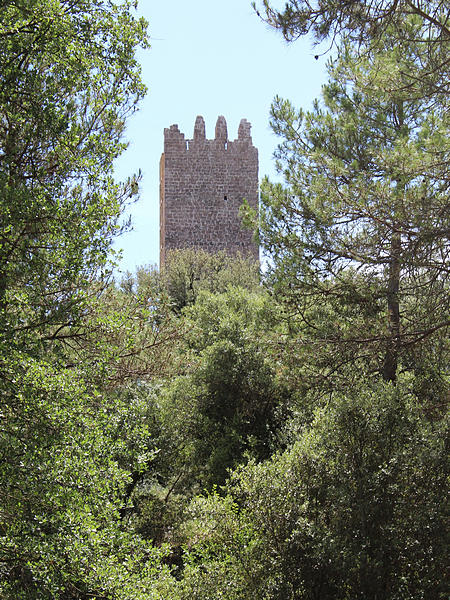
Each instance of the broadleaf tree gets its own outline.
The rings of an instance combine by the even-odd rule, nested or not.
[[[145,452],[145,423],[120,395],[106,394],[98,376],[108,361],[117,361],[124,352],[110,351],[95,301],[102,293],[111,267],[108,256],[114,236],[120,231],[123,207],[137,195],[138,177],[132,175],[124,184],[113,180],[113,163],[126,147],[123,137],[125,120],[133,113],[145,91],[135,53],[138,46],[147,47],[146,22],[133,15],[134,2],[102,0],[6,0],[1,3],[0,42],[0,416],[0,595],[4,598],[45,598],[128,597],[138,594],[152,561],[149,547],[143,555],[139,540],[121,530],[119,514],[131,470],[138,468],[141,452]],[[137,448],[129,453],[126,438],[137,440]],[[108,327],[112,329],[116,320],[109,311]]]
[[[446,597],[448,590],[445,580],[445,549],[448,539],[445,525],[446,503],[442,493],[446,478],[446,434],[448,422],[433,423],[424,418],[421,406],[408,390],[408,380],[403,380],[396,386],[380,381],[337,393],[329,405],[316,408],[310,425],[302,430],[292,447],[260,464],[250,463],[235,470],[222,491],[193,501],[182,529],[186,542],[186,566],[183,579],[172,583],[169,597],[179,599],[214,599],[224,597],[235,600],[259,598],[270,600],[347,600],[351,598],[369,600],[395,600],[421,598],[440,600]]]

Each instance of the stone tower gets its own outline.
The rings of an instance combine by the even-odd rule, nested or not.
[[[176,124],[164,130],[164,150],[160,164],[160,264],[164,264],[166,252],[171,249],[200,248],[212,253],[223,250],[232,255],[238,252],[258,260],[259,256],[258,246],[253,240],[251,231],[243,229],[238,212],[244,198],[252,208],[258,209],[258,150],[253,146],[250,132],[251,126],[246,119],[241,120],[236,141],[228,141],[227,126],[224,116],[218,116],[214,140],[206,140],[204,118],[198,115],[195,123],[193,140],[186,140]]]

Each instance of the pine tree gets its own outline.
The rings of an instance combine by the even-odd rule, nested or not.
[[[409,53],[391,38],[384,41],[377,54],[356,54],[347,43],[343,45],[338,59],[329,65],[330,80],[323,88],[323,104],[316,102],[312,112],[296,111],[290,102],[277,98],[272,108],[272,128],[284,139],[277,152],[279,170],[283,173],[287,185],[263,182],[261,233],[263,245],[273,258],[272,278],[276,290],[285,295],[303,322],[303,342],[326,348],[330,360],[325,360],[325,372],[335,369],[336,361],[330,356],[341,349],[343,363],[366,357],[371,368],[380,371],[386,381],[396,381],[400,356],[404,357],[403,367],[410,366],[414,352],[423,354],[424,347],[434,362],[440,351],[438,372],[447,359],[442,355],[444,334],[449,325],[448,281],[449,186],[445,165],[449,158],[448,119],[445,103],[415,95],[403,85],[405,71],[420,77],[420,68],[415,61],[414,46]],[[410,25],[412,36],[417,26],[413,21]]]

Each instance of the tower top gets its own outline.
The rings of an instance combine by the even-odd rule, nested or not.
[[[189,149],[191,141],[200,143],[208,141],[206,137],[205,122],[203,117],[199,115],[196,118],[194,126],[193,140],[186,140],[184,134],[180,132],[178,124],[174,124],[169,127],[164,129],[164,137],[165,143],[172,143],[184,145]],[[226,118],[220,115],[217,119],[215,129],[215,141],[225,144],[228,149],[228,132]],[[246,119],[241,119],[238,129],[238,138],[233,142],[245,142],[252,145],[251,128],[250,122]]]

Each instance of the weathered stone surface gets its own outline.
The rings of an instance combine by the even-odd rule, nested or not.
[[[238,252],[259,260],[259,248],[252,239],[252,232],[243,229],[238,212],[244,197],[253,208],[258,208],[258,150],[253,146],[250,132],[251,124],[243,118],[239,126],[238,139],[228,142],[227,125],[224,117],[220,116],[217,121],[214,140],[206,140],[204,119],[200,116],[196,118],[193,140],[186,140],[176,124],[164,130],[164,150],[160,164],[160,261],[164,264],[165,253],[171,249],[197,247],[213,253],[223,249],[231,255]]]

